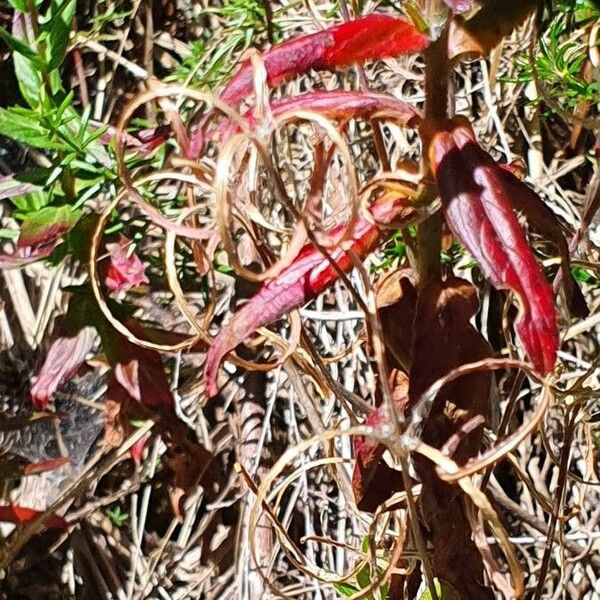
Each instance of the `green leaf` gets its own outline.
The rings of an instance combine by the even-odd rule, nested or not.
[[[336,591],[340,594],[345,597],[351,597],[359,591],[358,589],[348,584],[334,583],[333,585]]]
[[[46,207],[32,214],[23,222],[18,242],[18,247],[27,247],[40,245],[54,242],[57,238],[71,230],[75,225],[83,213],[79,210],[73,210],[68,206],[62,206],[60,207]]]
[[[9,0],[9,2],[14,9],[21,12],[26,12],[27,10],[27,5],[26,0]]]
[[[52,17],[48,24],[48,34],[46,46],[46,61],[50,70],[57,69],[62,63],[65,57],[69,41],[73,18],[75,14],[76,4],[76,0],[53,0],[51,7]]]
[[[36,112],[16,107],[6,109],[0,108],[0,134],[4,135],[21,143],[43,149],[64,149],[63,144],[53,139],[51,131],[39,123],[39,117]]]
[[[37,67],[41,69],[45,68],[45,64],[41,57],[25,43],[19,39],[18,39],[9,33],[4,28],[0,27],[0,37],[9,47],[13,51],[25,57]]]
[[[591,273],[587,270],[583,268],[579,267],[573,267],[571,270],[576,280],[583,283],[596,284],[598,283],[598,279]]]
[[[447,583],[445,581],[441,581],[436,578],[435,581],[435,587],[437,595],[440,600],[460,600],[460,597],[456,591]],[[432,600],[432,597],[429,588],[426,588],[423,593],[419,598],[419,600]]]
[[[442,586],[439,580],[435,579],[435,585],[434,583],[437,596],[440,600],[444,600],[442,593]],[[432,595],[429,589],[430,588],[426,588],[418,600],[432,600]]]
[[[38,211],[49,203],[50,198],[49,194],[47,194],[41,189],[36,189],[24,195],[15,197],[11,199],[12,203],[18,208],[21,213],[25,213],[25,215]]]

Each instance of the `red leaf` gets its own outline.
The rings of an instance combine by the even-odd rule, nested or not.
[[[514,188],[508,189],[504,181],[504,171],[476,142],[473,133],[467,125],[457,124],[451,130],[437,133],[433,138],[430,149],[430,159],[437,178],[440,194],[444,205],[446,220],[452,230],[473,256],[495,287],[514,291],[520,300],[520,313],[515,326],[527,353],[539,373],[546,374],[554,368],[558,343],[558,333],[552,289],[546,280],[529,247],[512,208],[509,194]]]
[[[42,511],[35,510],[30,508],[18,506],[0,506],[0,521],[12,523],[18,525],[23,525],[28,524],[36,520],[39,516],[43,514]],[[68,526],[67,522],[61,517],[55,514],[51,514],[45,522],[45,527],[65,530]]]
[[[534,191],[522,183],[518,177],[503,164],[499,174],[508,191],[508,195],[514,208],[522,212],[527,218],[530,228],[549,239],[556,247],[561,258],[561,267],[562,281],[569,310],[572,316],[583,318],[590,314],[584,297],[578,284],[571,271],[571,264],[569,246],[563,234],[559,221],[553,212]]]
[[[338,274],[321,252],[312,245],[307,245],[301,251],[293,263],[281,272],[279,276],[263,286],[258,293],[235,314],[214,340],[208,352],[204,369],[206,389],[209,396],[217,394],[216,376],[218,368],[224,356],[257,329],[273,322],[288,312],[300,306],[316,296],[337,280]],[[341,270],[347,272],[352,268],[353,262],[346,250],[351,249],[363,258],[380,244],[384,232],[361,215],[356,222],[351,236],[332,251],[331,256]],[[390,223],[407,209],[407,201],[403,198],[381,198],[370,209],[376,222]],[[331,231],[332,235],[341,234],[345,225]]]
[[[130,455],[135,464],[137,465],[141,464],[142,459],[144,450],[151,436],[151,432],[149,432],[138,440],[130,449]]]
[[[105,280],[106,285],[111,292],[116,293],[124,292],[128,290],[132,287],[140,285],[149,281],[145,274],[145,267],[139,258],[135,253],[130,251],[131,242],[125,236],[120,236],[119,242],[105,245],[109,255],[110,261]]]
[[[267,73],[269,85],[274,86],[282,83],[294,76],[303,74],[311,69],[332,69],[376,59],[423,51],[429,44],[429,38],[415,29],[413,25],[403,20],[386,15],[372,14],[319,32],[291,39],[265,52],[262,57]],[[250,61],[245,61],[227,85],[221,95],[222,100],[234,106],[251,93],[253,85],[253,73]]]
[[[367,119],[375,117],[392,119],[405,126],[414,126],[420,119],[420,112],[411,105],[386,94],[340,90],[311,92],[276,102],[270,103],[271,114],[275,117],[301,110],[307,110],[323,114],[331,119]],[[215,137],[221,140],[230,136],[236,129],[235,125],[226,122],[218,128]],[[255,126],[253,111],[249,110],[244,115],[251,126]]]

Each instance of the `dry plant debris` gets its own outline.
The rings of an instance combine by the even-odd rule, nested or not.
[[[226,2],[12,1],[0,4],[1,74],[12,84],[0,93],[0,189],[3,233],[0,316],[3,476],[0,594],[7,598],[334,598],[371,599],[600,598],[599,497],[598,231],[595,221],[600,191],[597,84],[600,7],[592,0],[549,3],[549,10],[529,0],[406,0],[400,7],[374,1],[358,5],[237,0]]]

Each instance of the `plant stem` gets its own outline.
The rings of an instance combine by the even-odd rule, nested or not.
[[[427,180],[433,180],[432,174],[427,162],[427,152],[432,133],[436,128],[447,120],[449,108],[448,95],[448,27],[446,26],[439,38],[424,52],[425,66],[425,117],[420,131],[423,150],[423,159]],[[438,213],[420,225],[417,237],[417,250],[416,266],[419,277],[419,284],[422,289],[431,280],[439,279],[441,274],[440,254],[441,250],[441,217]],[[427,203],[432,202],[438,194],[432,182],[423,196],[423,201]]]

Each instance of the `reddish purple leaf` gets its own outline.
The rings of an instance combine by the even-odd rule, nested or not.
[[[40,511],[25,507],[17,506],[0,506],[0,521],[12,523],[18,525],[23,525],[28,524],[38,519],[43,513]],[[45,522],[45,528],[51,528],[65,530],[68,526],[67,522],[61,517],[55,514],[51,514]]]
[[[279,276],[263,286],[258,293],[235,314],[214,340],[208,352],[204,370],[207,395],[214,396],[217,392],[216,378],[218,368],[224,356],[260,327],[270,324],[288,312],[302,305],[319,294],[338,279],[338,273],[318,249],[309,244],[303,248],[292,264],[281,272]],[[367,256],[380,242],[385,232],[361,215],[356,222],[351,236],[332,251],[331,256],[341,270],[347,272],[352,268],[353,262],[347,250],[351,249],[361,257]],[[370,209],[375,221],[381,223],[390,223],[400,216],[408,207],[407,199],[402,198],[381,198]],[[341,234],[345,225],[332,230],[331,235]]]
[[[0,268],[4,269],[19,268],[37,261],[48,257],[54,250],[53,246],[47,246],[42,248],[37,248],[32,251],[31,248],[20,248],[15,252],[11,254],[0,254]]]
[[[378,14],[372,14],[367,16],[314,33],[289,40],[265,52],[262,57],[267,73],[269,85],[275,86],[297,75],[301,75],[311,69],[332,69],[372,60],[419,52],[425,49],[429,44],[429,38],[420,32],[409,22],[390,16]],[[246,60],[224,89],[221,95],[222,100],[234,106],[252,92],[253,82],[252,64]]]
[[[120,236],[119,242],[105,245],[109,255],[110,262],[105,279],[105,284],[111,292],[116,293],[124,292],[128,290],[132,287],[140,285],[149,281],[145,274],[145,267],[137,255],[131,251],[131,243],[125,236]]]
[[[471,129],[461,122],[448,131],[439,132],[434,136],[430,149],[430,159],[437,178],[440,194],[444,205],[446,220],[452,230],[473,256],[495,287],[514,291],[519,298],[520,312],[516,325],[517,332],[531,361],[540,373],[545,374],[553,370],[558,346],[558,331],[552,290],[530,249],[511,205],[509,194],[516,191],[505,184],[504,171],[477,143]]]
[[[409,104],[386,94],[340,90],[311,92],[294,97],[270,103],[270,109],[273,117],[278,117],[286,113],[290,113],[301,110],[307,110],[323,114],[331,119],[348,119],[352,118],[365,119],[376,117],[393,119],[406,126],[415,126],[421,118],[419,111]],[[218,128],[215,135],[216,139],[222,140],[232,135],[237,129],[235,125],[230,123],[225,123]],[[253,113],[251,109],[243,115],[251,126],[255,126]]]
[[[59,207],[45,207],[27,217],[22,224],[17,246],[19,248],[31,247],[45,245],[55,242],[58,238],[72,229],[75,225],[81,216],[81,211],[72,209],[68,206],[63,206]]]
[[[89,325],[74,332],[62,333],[54,339],[50,346],[44,362],[31,389],[31,398],[33,406],[39,409],[46,408],[51,397],[59,386],[75,374],[92,348],[96,337],[96,330]]]

